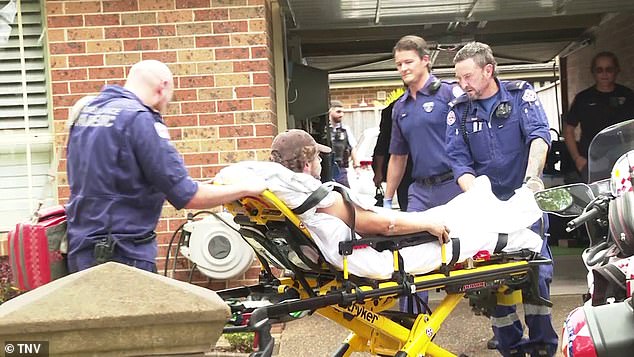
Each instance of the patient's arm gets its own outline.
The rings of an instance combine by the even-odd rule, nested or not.
[[[394,235],[400,235],[427,231],[438,238],[440,242],[444,242],[448,241],[448,228],[441,223],[423,218],[420,214],[415,213],[397,212],[395,211],[388,214],[381,215],[375,212],[363,209],[354,205],[355,211],[355,231],[361,234]],[[335,204],[325,208],[319,208],[318,211],[332,215],[339,218],[351,227],[352,219],[352,215],[348,207],[339,193],[335,192]]]

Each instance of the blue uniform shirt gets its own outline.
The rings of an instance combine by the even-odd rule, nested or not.
[[[522,185],[525,176],[531,140],[542,138],[549,146],[551,142],[547,117],[531,85],[523,81],[496,81],[499,89],[493,101],[484,100],[470,101],[465,93],[451,103],[452,108],[447,115],[447,152],[451,160],[455,180],[467,173],[477,176],[486,175],[491,180],[492,190],[497,197],[504,200],[510,198],[516,189]]]
[[[69,255],[93,247],[93,238],[111,232],[122,255],[134,259],[154,262],[157,254],[156,240],[147,244],[135,245],[133,240],[147,235],[154,230],[158,222],[165,199],[178,209],[183,208],[196,193],[198,186],[189,176],[181,157],[169,141],[168,131],[159,113],[144,105],[134,94],[119,86],[108,86],[82,110],[69,135],[67,161],[67,169],[71,195],[67,207],[69,247]]]
[[[423,88],[416,93],[416,99],[412,98],[408,89],[395,103],[392,116],[393,120],[390,147],[390,153],[400,155],[410,154],[413,163],[412,178],[417,179],[443,174],[451,170],[445,147],[446,117],[449,110],[448,104],[454,97],[452,93],[452,85],[443,81],[435,92],[431,86],[438,80],[431,74]]]

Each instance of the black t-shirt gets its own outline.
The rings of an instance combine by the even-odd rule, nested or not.
[[[566,123],[575,126],[580,123],[581,129],[581,137],[579,145],[580,154],[586,157],[590,143],[595,135],[608,126],[621,122],[625,120],[634,118],[634,92],[628,88],[617,83],[615,89],[611,92],[600,92],[593,86],[577,94],[565,120]]]

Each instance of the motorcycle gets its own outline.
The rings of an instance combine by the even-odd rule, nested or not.
[[[582,259],[588,270],[588,293],[584,295],[584,305],[570,312],[563,326],[562,353],[567,357],[613,357],[634,355],[634,303],[632,297],[634,293],[634,119],[606,128],[596,135],[590,145],[588,155],[588,175],[590,184],[571,184],[543,190],[535,194],[536,201],[543,211],[563,217],[573,218],[567,223],[566,232],[585,226],[590,242],[582,254]]]

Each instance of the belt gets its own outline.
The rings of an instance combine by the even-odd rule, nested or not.
[[[451,180],[453,180],[454,177],[452,171],[450,171],[437,175],[431,176],[418,179],[415,179],[415,182],[419,183],[419,184],[431,186],[431,185],[435,185]]]

